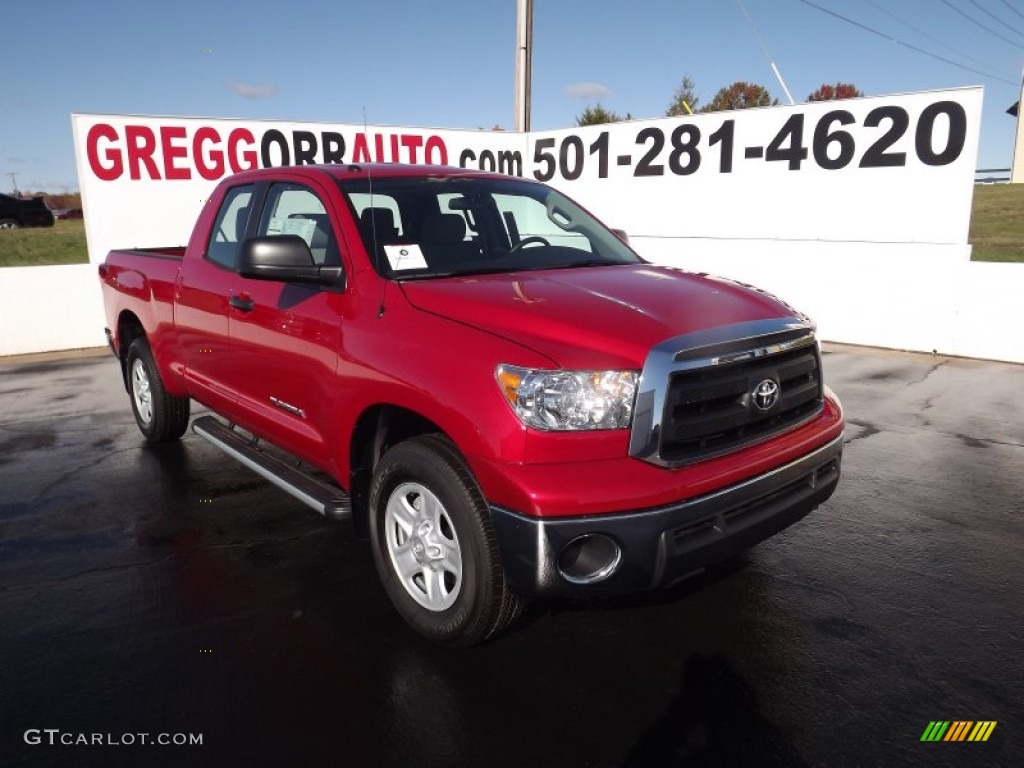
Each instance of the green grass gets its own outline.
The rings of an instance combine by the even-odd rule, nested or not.
[[[969,240],[973,246],[972,261],[1024,262],[1024,184],[997,184],[975,186]]]
[[[0,267],[9,266],[29,266],[63,264],[88,263],[88,257],[83,220],[58,220],[52,228],[25,228],[13,230],[0,230]]]

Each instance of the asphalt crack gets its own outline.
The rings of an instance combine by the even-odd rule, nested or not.
[[[98,457],[90,463],[78,466],[63,473],[45,486],[32,497],[29,501],[30,504],[38,502],[48,493],[53,489],[73,476],[82,471],[94,468],[99,464],[112,457],[124,453],[142,450],[142,445],[114,450],[104,454]]]
[[[852,419],[847,419],[847,423],[861,428],[865,431],[845,441],[845,445],[849,445],[856,441],[869,438],[881,432],[880,429],[870,422]]]
[[[948,364],[950,360],[943,360],[931,366],[920,379],[906,382],[906,386],[912,386],[924,383],[926,381],[940,368]]]

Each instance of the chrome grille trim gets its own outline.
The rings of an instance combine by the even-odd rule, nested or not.
[[[694,461],[689,459],[674,460],[661,457],[661,450],[667,395],[672,375],[686,371],[730,365],[773,356],[800,348],[817,344],[813,325],[804,317],[787,317],[719,326],[672,338],[655,346],[647,356],[639,380],[628,455],[662,467],[677,467]],[[765,434],[757,437],[752,443],[765,439],[771,435]],[[791,429],[795,424],[788,424],[782,429]]]

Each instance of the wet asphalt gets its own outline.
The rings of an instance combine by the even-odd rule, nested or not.
[[[0,765],[377,766],[1021,766],[1024,757],[1024,366],[830,346],[825,357],[826,379],[845,401],[849,424],[840,489],[825,506],[733,564],[661,594],[614,602],[536,606],[512,633],[481,648],[456,651],[435,648],[413,636],[398,619],[377,581],[367,543],[345,525],[328,523],[190,433],[180,444],[153,449],[137,433],[114,359],[107,356],[0,366]],[[922,743],[919,738],[931,720],[998,721],[986,743]],[[141,734],[201,734],[202,746],[138,745]],[[84,735],[121,743],[59,745]]]

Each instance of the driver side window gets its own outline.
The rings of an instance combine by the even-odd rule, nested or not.
[[[257,233],[258,237],[286,234],[294,234],[302,238],[309,247],[315,263],[320,266],[341,266],[340,250],[328,214],[320,198],[310,188],[294,183],[276,183],[271,186],[266,199]]]

